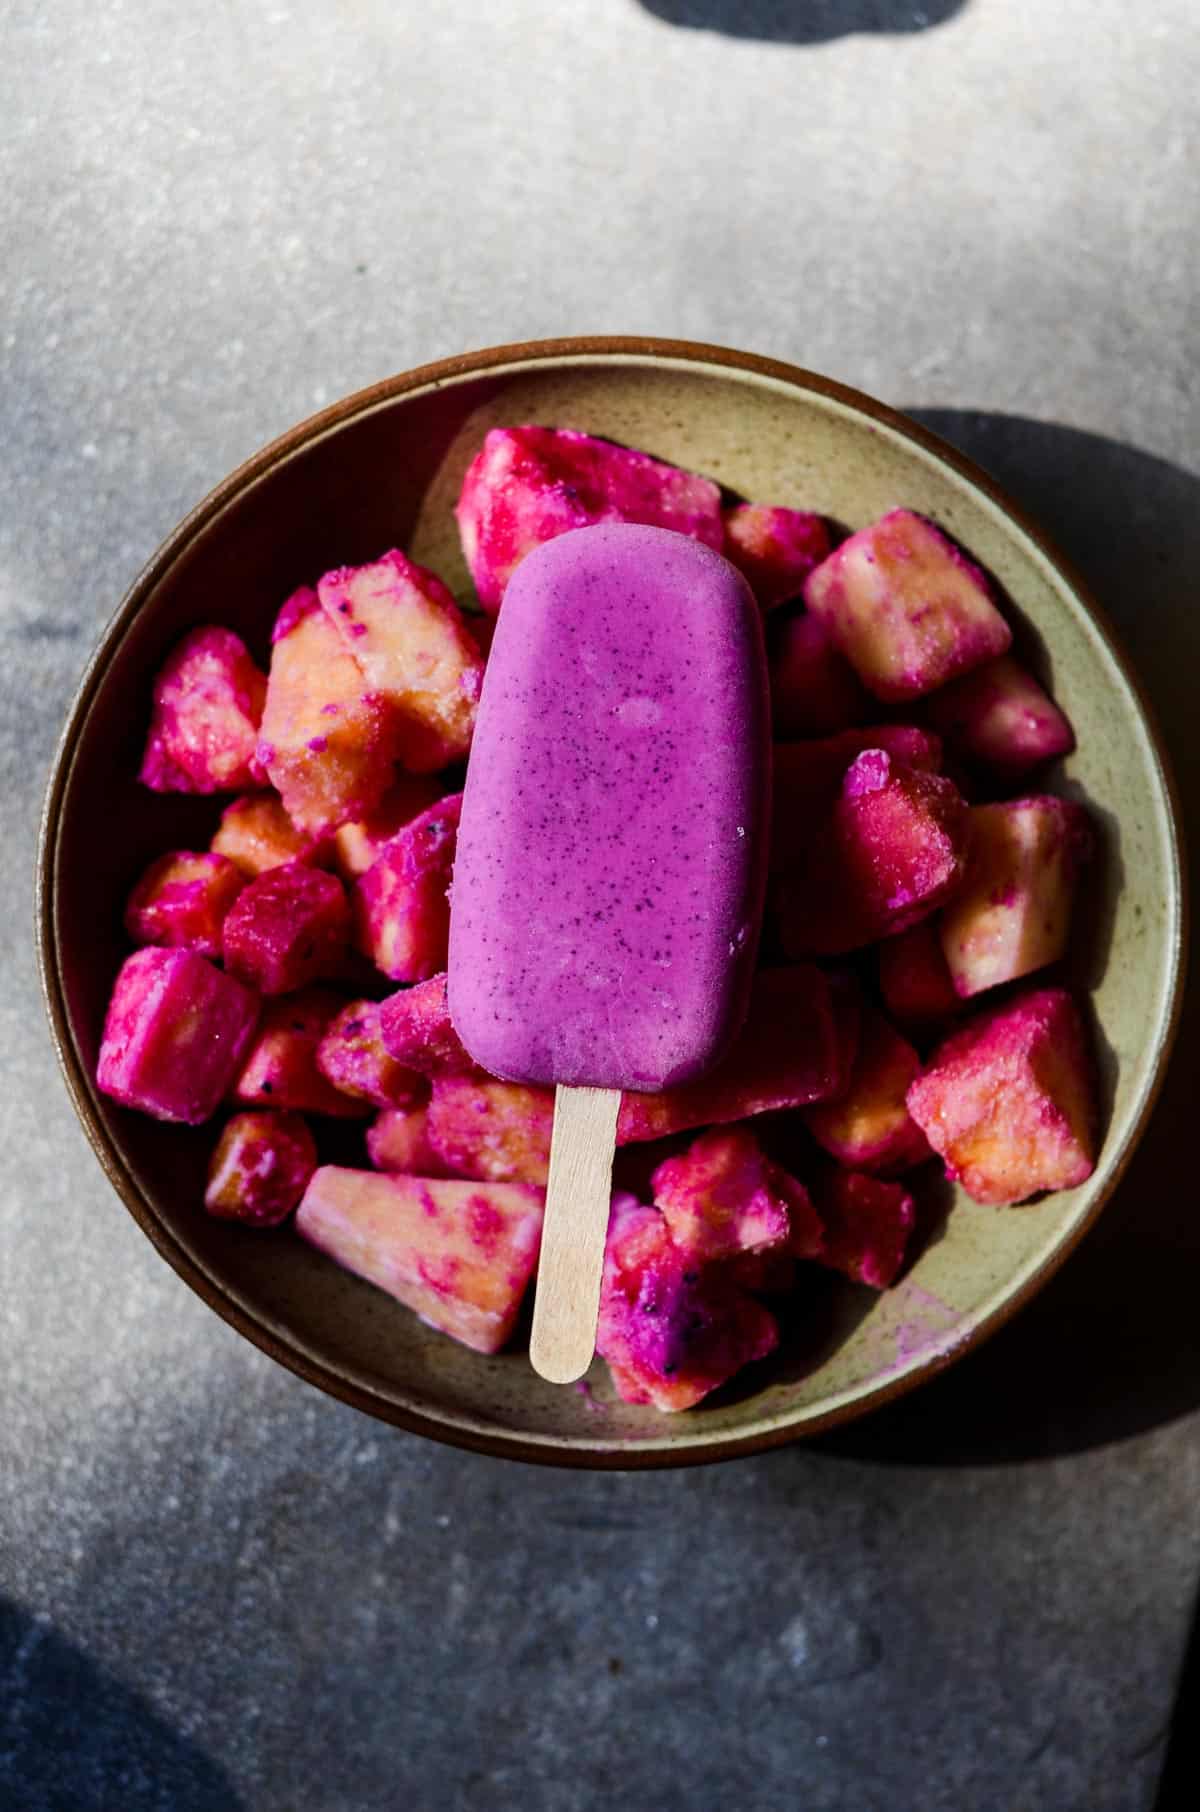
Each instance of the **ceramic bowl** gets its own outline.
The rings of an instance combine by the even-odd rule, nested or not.
[[[557,341],[492,349],[415,370],[355,395],[299,426],[238,469],[177,528],[121,603],[83,679],[55,761],[40,849],[39,914],[44,987],[55,1040],[75,1106],[102,1165],[141,1227],[188,1284],[236,1328],[302,1377],[372,1414],[429,1436],[498,1454],[579,1466],[676,1465],[752,1451],[842,1422],[917,1384],[975,1345],[1030,1298],[1070,1252],[1113,1191],[1143,1130],[1168,1058],[1180,992],[1184,907],[1176,813],[1164,754],[1130,673],[1098,609],[1036,528],[963,456],[888,408],[826,379],[765,359],[702,345],[631,339]],[[991,1209],[958,1195],[899,1285],[881,1296],[831,1278],[781,1352],[693,1412],[673,1417],[615,1402],[599,1361],[586,1389],[550,1387],[533,1374],[523,1350],[482,1358],[430,1330],[394,1301],[341,1271],[291,1234],[265,1235],[211,1219],[198,1208],[212,1132],[159,1125],[102,1099],[92,1081],[107,994],[122,955],[121,903],[142,867],[164,847],[205,847],[216,815],[212,800],[152,796],[135,783],[152,675],[187,628],[212,619],[234,626],[265,660],[270,624],[283,597],[334,564],[363,561],[396,543],[470,594],[451,512],[464,469],[490,425],[533,420],[591,431],[704,472],[745,497],[814,509],[856,528],[901,502],[934,518],[991,570],[1009,599],[1018,642],[1074,720],[1080,746],[1056,784],[1089,800],[1102,833],[1078,978],[1091,988],[1107,1128],[1100,1164],[1087,1185],[1019,1208]]]

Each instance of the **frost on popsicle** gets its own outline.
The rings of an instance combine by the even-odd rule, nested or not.
[[[232,1099],[249,1106],[281,1108],[339,1118],[363,1118],[370,1113],[369,1104],[334,1087],[316,1067],[316,1053],[325,1034],[345,1004],[342,996],[328,989],[311,987],[266,1002],[256,1035],[233,1085]]]
[[[1076,737],[1066,716],[1033,677],[1012,655],[1002,655],[936,691],[928,700],[926,708],[930,721],[959,755],[993,772],[1001,781],[1016,781],[1038,766],[1072,752]]]
[[[887,702],[913,699],[1007,651],[1012,634],[995,605],[984,573],[931,523],[910,510],[898,509],[845,540],[809,577],[804,591],[808,608],[826,622],[835,641],[869,690]]]
[[[919,1053],[876,1011],[863,1012],[857,1056],[846,1091],[838,1100],[802,1109],[804,1121],[813,1136],[842,1166],[884,1175],[902,1172],[930,1156],[926,1138],[910,1117],[906,1104],[906,1091],[921,1069]]]
[[[338,1091],[382,1108],[408,1106],[424,1092],[422,1077],[394,1060],[381,1041],[378,1004],[368,1000],[356,1000],[343,1007],[323,1035],[315,1059],[318,1070]]]
[[[350,936],[350,906],[341,884],[333,875],[298,862],[268,870],[245,888],[223,923],[223,945],[226,968],[267,995],[289,993],[316,980],[341,974]]]
[[[222,923],[245,883],[233,863],[220,854],[173,851],[158,858],[145,872],[131,893],[125,912],[125,927],[133,943],[189,948],[204,956],[219,957],[222,952]]]
[[[262,774],[255,755],[267,683],[239,636],[224,627],[208,626],[192,630],[174,649],[155,680],[150,728],[140,773],[141,782],[154,791],[206,794],[261,785]]]
[[[380,1026],[383,1043],[396,1060],[427,1076],[480,1076],[484,1074],[468,1054],[451,1022],[447,999],[447,976],[443,972],[413,986],[401,989],[380,1004]]]
[[[744,502],[724,511],[725,540],[722,552],[748,579],[762,610],[767,611],[799,595],[810,572],[829,555],[831,542],[824,518],[811,512]]]
[[[854,1280],[880,1290],[888,1288],[899,1274],[916,1218],[914,1199],[900,1184],[843,1169],[832,1169],[813,1185],[817,1208],[825,1227],[825,1247],[819,1256],[822,1263]]]
[[[227,1122],[211,1158],[204,1201],[209,1214],[258,1227],[273,1227],[283,1222],[299,1202],[318,1162],[315,1142],[301,1114],[273,1111],[238,1113]]]
[[[1065,989],[1028,989],[1006,1003],[976,1017],[940,1045],[908,1092],[909,1111],[945,1164],[947,1174],[979,1202],[1015,1204],[1043,1191],[1074,1187],[1090,1177],[1095,1164],[1097,1119],[1093,1063],[1088,1038],[1077,1006]]]
[[[483,608],[495,616],[512,572],[532,549],[570,530],[604,522],[626,522],[660,527],[691,535],[720,551],[724,540],[719,488],[709,480],[630,449],[571,430],[529,425],[489,430],[481,450],[467,470],[455,512],[466,561]]]
[[[313,866],[326,866],[330,853],[328,843],[298,829],[289,818],[278,795],[272,792],[247,794],[232,801],[224,810],[210,846],[213,852],[228,857],[246,879],[251,880],[270,869],[295,861],[301,861]]]
[[[694,1141],[687,1151],[664,1161],[654,1172],[652,1182],[654,1204],[664,1217],[676,1246],[701,1262],[787,1246],[792,1233],[793,1211],[802,1222],[813,1212],[807,1198],[784,1172],[766,1158],[749,1128],[737,1127],[708,1132]]]
[[[782,613],[767,627],[773,732],[777,739],[828,737],[869,720],[878,708],[834,643],[823,619],[805,610]]]
[[[547,1180],[554,1107],[554,1090],[493,1080],[439,1075],[434,1080],[425,1125],[430,1145],[453,1174],[486,1180],[522,1182],[544,1186]]]
[[[198,1125],[210,1117],[230,1085],[252,1037],[259,1012],[258,994],[190,950],[149,947],[128,956],[116,979],[101,1040],[96,1079],[101,1090],[119,1102],[161,1120]]]
[[[449,927],[448,893],[463,795],[457,794],[444,798],[399,831],[385,846],[373,865],[355,884],[354,897],[359,946],[384,974],[397,982],[425,981],[446,968]]]
[[[526,1186],[423,1178],[326,1166],[314,1173],[296,1214],[297,1232],[344,1267],[398,1299],[429,1324],[482,1354],[500,1351],[509,1338],[536,1261],[541,1232],[544,1191]]]

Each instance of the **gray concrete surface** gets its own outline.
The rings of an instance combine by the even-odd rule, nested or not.
[[[466,1],[279,0],[184,9],[164,0],[9,0],[0,15],[0,411],[0,758],[7,837],[0,930],[0,1805],[15,1812],[368,1812],[395,1807],[891,1812],[1131,1812],[1152,1806],[1200,1562],[1200,1255],[1190,1103],[1180,1076],[1110,1217],[1052,1290],[988,1350],[902,1409],[827,1443],[695,1475],[553,1476],[422,1445],[319,1397],[238,1340],[159,1262],[106,1186],[74,1125],[41,1022],[29,937],[30,856],[43,779],[65,703],[97,630],[154,544],[235,461],[316,406],[395,368],[470,346],[558,331],[644,330],[721,340],[798,360],[921,411],[1020,487],[1090,570],[1146,671],[1194,798],[1200,430],[1197,378],[1196,30],[1193,0],[990,0],[721,5],[720,0]]]

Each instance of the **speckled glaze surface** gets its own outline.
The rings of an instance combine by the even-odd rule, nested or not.
[[[48,791],[39,874],[39,928],[46,1001],[68,1084],[99,1159],[144,1230],[185,1279],[231,1323],[305,1378],[386,1419],[465,1446],[566,1465],[682,1465],[752,1450],[849,1418],[938,1370],[986,1335],[1040,1286],[1086,1230],[1119,1178],[1148,1115],[1170,1050],[1182,979],[1185,907],[1172,787],[1160,746],[1124,664],[1077,582],[991,483],[956,452],[869,399],[791,367],[720,349],[659,341],[595,339],[493,349],[398,377],[333,407],[256,456],[195,510],[145,570],[115,616],[81,684]],[[211,1132],[156,1125],[105,1102],[91,1084],[105,999],[122,951],[121,910],[129,886],[155,853],[211,835],[212,801],[150,796],[135,784],[152,673],[184,629],[214,619],[236,627],[262,657],[280,601],[332,565],[368,560],[395,542],[437,570],[464,600],[471,595],[451,512],[465,468],[489,426],[533,420],[605,435],[701,471],[746,497],[819,511],[854,529],[901,503],[929,515],[988,567],[1005,592],[1018,648],[1050,683],[1079,733],[1057,789],[1090,802],[1104,845],[1091,876],[1073,963],[1092,1000],[1108,1125],[1100,1165],[1087,1185],[1018,1209],[985,1208],[954,1194],[903,1282],[883,1296],[832,1282],[814,1302],[803,1333],[704,1408],[674,1418],[615,1402],[598,1362],[584,1390],[550,1387],[533,1374],[523,1350],[483,1359],[427,1329],[402,1307],[338,1270],[290,1234],[277,1239],[209,1219],[198,1208]]]

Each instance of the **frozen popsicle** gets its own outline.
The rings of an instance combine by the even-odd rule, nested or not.
[[[658,528],[614,523],[571,531],[531,552],[509,583],[487,669],[462,808],[452,895],[448,987],[451,1020],[472,1059],[504,1080],[559,1087],[531,1356],[542,1374],[566,1382],[586,1369],[593,1350],[619,1090],[655,1091],[699,1076],[723,1054],[744,1013],[761,917],[769,766],[767,682],[758,611],[746,580],[720,555],[688,537]]]

